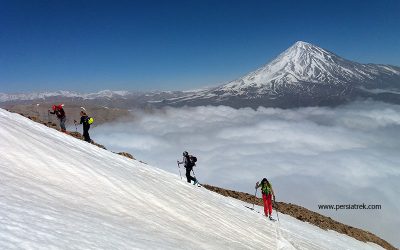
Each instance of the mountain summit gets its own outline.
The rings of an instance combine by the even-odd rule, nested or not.
[[[400,76],[400,72],[399,68],[383,65],[360,64],[342,58],[326,50],[306,42],[299,41],[282,53],[275,59],[271,62],[263,67],[249,74],[244,77],[224,85],[222,89],[229,90],[234,90],[245,89],[248,87],[266,87],[275,92],[277,86],[290,84],[303,83],[312,83],[340,85],[346,85],[347,83],[368,82],[378,79],[379,75],[389,77],[393,75]]]
[[[362,64],[348,60],[315,45],[302,41],[298,41],[269,63],[262,67],[240,78],[219,87],[193,95],[180,98],[170,101],[177,104],[183,102],[188,105],[211,104],[223,104],[236,107],[251,106],[256,107],[260,106],[291,107],[317,105],[334,105],[361,97],[382,98],[382,94],[391,94],[391,101],[400,102],[400,67],[377,64]]]

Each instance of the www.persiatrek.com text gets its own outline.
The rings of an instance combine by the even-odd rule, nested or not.
[[[328,204],[322,204],[318,205],[318,209],[325,210],[368,210],[378,210],[382,209],[382,206],[380,205],[373,204],[372,206],[370,203],[370,205],[362,203],[363,204],[332,204],[326,205]]]

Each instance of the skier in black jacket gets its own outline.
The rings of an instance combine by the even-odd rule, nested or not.
[[[187,182],[191,183],[192,179],[194,183],[193,185],[194,185],[198,182],[196,178],[191,176],[190,173],[193,169],[194,165],[195,167],[195,162],[192,160],[187,151],[184,151],[183,154],[183,161],[181,162],[178,161],[178,165],[183,164],[186,169],[186,172]]]
[[[88,132],[90,128],[89,119],[88,115],[83,111],[81,111],[80,114],[81,115],[80,124],[84,125],[83,126],[83,134],[84,140],[90,143],[91,141],[91,139]],[[75,123],[77,122],[75,121],[74,121]]]

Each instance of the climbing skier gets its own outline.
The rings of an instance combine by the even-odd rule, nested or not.
[[[187,151],[184,151],[183,154],[183,161],[181,162],[177,161],[178,165],[183,164],[186,169],[186,175],[188,184],[189,182],[190,184],[193,179],[193,185],[197,184],[198,182],[196,178],[191,176],[190,172],[192,171],[194,166],[197,159],[194,157],[190,155],[189,155]]]
[[[90,143],[91,141],[91,139],[89,135],[90,123],[91,125],[90,120],[91,118],[83,111],[81,111],[80,114],[81,115],[80,124],[84,125],[83,126],[83,136],[85,141]],[[76,119],[75,121],[74,119],[75,124],[77,123]]]
[[[261,182],[262,183],[257,182],[255,187],[256,189],[261,188],[263,201],[264,205],[264,212],[267,217],[271,220],[273,220],[272,216],[272,196],[274,201],[275,201],[275,195],[272,186],[269,181],[265,178],[263,178]]]
[[[48,110],[49,114],[55,114],[59,120],[60,122],[61,131],[64,132],[66,132],[65,121],[66,123],[66,115],[62,104],[58,105],[53,105],[52,108],[53,111]]]

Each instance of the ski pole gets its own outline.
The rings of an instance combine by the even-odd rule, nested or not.
[[[74,123],[76,130],[77,133],[77,125],[75,120],[74,119]]]
[[[193,173],[195,179],[196,177],[193,167],[192,170]]]
[[[277,202],[276,202],[274,197],[274,202],[276,207],[275,211],[276,210],[278,222],[279,222],[278,208],[277,210],[278,207]]]
[[[182,180],[182,178],[180,168],[179,161],[177,161],[179,172],[181,180]]]
[[[253,203],[253,207],[252,210],[254,210],[254,208],[257,197],[256,194],[257,196],[257,190],[258,190],[256,187],[255,192],[255,196],[254,194],[255,198],[255,199]]]
[[[197,179],[193,168],[192,167],[192,171],[194,176],[195,181],[194,179],[194,186],[197,182],[197,184],[201,185],[203,184],[199,183]]]

